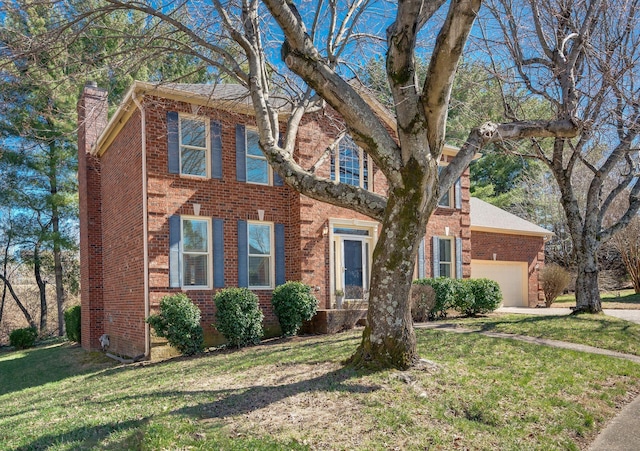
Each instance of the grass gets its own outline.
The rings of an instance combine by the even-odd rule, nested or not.
[[[547,316],[512,314],[493,314],[487,317],[469,318],[455,318],[447,321],[475,330],[490,331],[517,334],[535,337],[552,339],[591,346],[634,355],[640,355],[640,325],[627,321],[604,315],[589,315]]]
[[[640,294],[636,294],[633,289],[628,289],[612,292],[605,292],[601,293],[602,307],[605,309],[640,309]],[[560,295],[551,306],[555,308],[558,307],[563,308],[574,307],[576,304],[575,295],[573,294]]]
[[[640,391],[640,365],[623,360],[472,334],[455,334],[434,330],[417,330],[419,353],[435,364],[408,371],[357,372],[340,364],[356,348],[361,336],[359,331],[329,336],[288,339],[237,351],[211,353],[203,356],[124,366],[104,360],[100,354],[91,354],[67,344],[10,353],[0,353],[0,448],[13,450],[130,449],[221,449],[225,450],[334,449],[466,449],[540,450],[585,448],[619,407]]]

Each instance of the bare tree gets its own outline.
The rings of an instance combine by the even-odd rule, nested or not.
[[[443,149],[451,88],[464,47],[482,4],[482,0],[402,0],[396,4],[372,2],[368,0],[304,2],[299,9],[294,2],[285,0],[255,0],[166,2],[106,0],[102,6],[83,7],[81,3],[73,5],[75,17],[66,27],[90,28],[92,20],[115,10],[127,9],[147,14],[151,24],[163,22],[162,33],[153,34],[157,28],[150,27],[144,37],[146,45],[159,47],[180,41],[182,51],[196,55],[227,79],[233,79],[246,87],[252,99],[262,148],[272,166],[289,186],[312,198],[357,211],[382,223],[382,229],[374,253],[370,286],[368,321],[361,344],[351,360],[355,365],[406,368],[418,360],[410,310],[409,294],[419,239],[424,236],[427,222],[441,194],[449,188],[484,144],[500,140],[539,137],[573,137],[578,131],[570,110],[557,119],[488,123],[473,130],[455,158],[438,177],[438,163]],[[323,178],[297,163],[294,152],[299,125],[306,111],[327,105],[340,115],[354,141],[371,157],[388,181],[388,194],[383,196],[364,189]],[[355,52],[376,50],[386,55],[386,74],[395,107],[396,129],[389,131],[364,91],[350,83],[349,58],[358,58]],[[416,45],[424,37],[432,48],[425,82],[419,84],[416,73]],[[284,139],[280,141],[279,111],[273,99],[284,94],[290,99]],[[55,43],[55,35],[50,35],[41,42]]]
[[[576,295],[577,311],[596,313],[602,311],[598,285],[598,252],[601,246],[632,219],[640,207],[638,136],[640,129],[640,64],[639,2],[635,0],[592,1],[584,0],[576,1],[494,0],[489,5],[499,32],[486,29],[486,33],[502,34],[503,60],[498,46],[490,47],[491,55],[497,67],[506,67],[511,77],[501,77],[505,86],[513,81],[533,96],[549,104],[556,119],[579,118],[580,132],[576,138],[557,137],[550,147],[536,140],[524,154],[541,160],[550,170],[560,189],[560,202],[564,210],[577,266]],[[628,208],[607,228],[602,221],[612,204],[622,195],[627,196]],[[505,109],[515,119],[521,117],[521,111],[505,97]]]
[[[636,293],[640,293],[640,217],[637,216],[630,221],[627,227],[619,231],[612,239],[612,244],[619,253],[632,283]]]

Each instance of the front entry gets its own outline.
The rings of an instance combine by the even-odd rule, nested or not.
[[[342,283],[343,282],[345,300],[362,300],[366,297],[364,295],[368,290],[367,283],[368,277],[364,276],[368,273],[368,260],[367,252],[368,244],[361,239],[356,240],[350,239],[342,239],[342,245],[343,261],[344,265],[342,269],[343,273]]]
[[[340,305],[342,300],[352,304],[366,301],[368,297],[370,272],[370,264],[375,239],[377,235],[377,224],[366,221],[350,222],[340,222],[336,221],[331,223],[332,259],[332,282],[334,294],[333,301]]]

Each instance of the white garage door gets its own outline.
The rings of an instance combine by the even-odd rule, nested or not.
[[[503,306],[507,307],[514,306],[528,306],[527,271],[527,262],[509,262],[478,260],[471,260],[471,278],[485,278],[495,280],[500,286],[503,296]]]

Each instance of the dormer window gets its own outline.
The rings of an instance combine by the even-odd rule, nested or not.
[[[351,137],[347,135],[340,140],[337,150],[334,150],[331,155],[331,180],[335,180],[347,184],[360,187],[369,190],[369,168],[371,167],[368,155],[361,149],[356,144]]]

